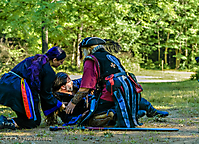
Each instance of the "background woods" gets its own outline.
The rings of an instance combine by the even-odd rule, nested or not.
[[[112,39],[118,42],[122,45],[122,51],[118,56],[127,67],[127,69],[132,69],[139,66],[150,69],[161,69],[162,62],[164,62],[164,69],[187,69],[196,70],[194,57],[198,55],[199,31],[199,4],[198,0],[135,0],[110,0],[49,0],[1,0],[0,3],[0,56],[0,68],[1,72],[8,70],[25,57],[39,53],[43,53],[52,46],[57,45],[65,49],[68,57],[65,65],[59,69],[77,70],[81,65],[79,58],[78,44],[84,37],[93,36]]]

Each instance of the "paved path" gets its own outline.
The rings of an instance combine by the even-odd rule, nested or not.
[[[177,82],[177,80],[160,80],[156,79],[159,77],[145,76],[136,76],[136,77],[139,83],[140,82],[150,83],[157,82],[155,83],[160,82]],[[71,79],[77,79],[83,77],[80,75],[70,75]],[[149,78],[151,79],[148,79]]]

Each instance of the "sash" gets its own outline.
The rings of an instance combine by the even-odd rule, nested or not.
[[[34,107],[34,103],[32,93],[25,79],[18,75],[12,71],[9,72],[15,75],[21,79],[21,91],[23,103],[26,115],[28,118],[29,119],[34,119],[35,122],[37,120]]]

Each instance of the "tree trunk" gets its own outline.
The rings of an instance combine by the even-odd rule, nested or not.
[[[188,66],[188,50],[186,46],[185,52],[185,56],[187,59],[185,61],[185,65]]]
[[[170,32],[168,32],[167,36],[167,40],[166,45],[165,52],[164,56],[165,54],[165,64],[167,64],[167,60],[168,48],[168,42],[170,34]]]
[[[191,62],[192,64],[195,59],[194,56],[194,44],[192,44],[191,57]]]
[[[47,52],[48,48],[48,30],[46,26],[43,26],[42,29],[42,52],[43,54]],[[42,23],[43,23],[43,22],[42,21]]]
[[[81,60],[80,61],[80,56],[79,43],[81,42],[82,32],[83,28],[83,24],[82,23],[80,28],[79,26],[80,33],[77,34],[77,39],[76,52],[76,57],[77,67],[80,68]]]
[[[179,68],[181,59],[178,55],[182,53],[181,45],[181,41],[180,43],[180,47],[178,51],[178,49],[176,49],[176,69],[178,69]]]
[[[185,56],[187,59],[185,60],[185,64],[187,67],[188,63],[188,49],[187,38],[185,41]],[[187,32],[187,26],[185,29],[185,35]]]
[[[158,48],[158,60],[160,64],[160,48],[159,46]],[[159,29],[158,32],[158,45],[160,46],[160,42]]]
[[[180,57],[178,60],[178,69],[180,67],[180,63],[181,59]],[[180,47],[179,52],[181,55],[182,53],[182,47]]]
[[[72,56],[71,63],[73,66],[75,59],[75,53],[76,45],[76,41],[74,39],[73,44],[73,49]]]
[[[176,56],[176,70],[178,66],[178,58],[177,57],[178,53],[178,49],[175,50]]]
[[[41,33],[42,39],[42,52],[43,54],[47,52],[48,48],[48,29],[46,25],[43,23],[45,23],[45,19],[46,15],[45,8],[42,12],[43,17],[42,18],[42,29]],[[43,4],[43,2],[47,0],[41,0],[42,6]]]
[[[165,55],[164,60],[165,58],[165,64],[167,64],[167,60],[168,48],[166,46],[165,50],[165,54],[163,55]]]

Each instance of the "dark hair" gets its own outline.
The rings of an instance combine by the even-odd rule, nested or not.
[[[55,78],[53,86],[52,85],[53,92],[55,92],[61,88],[61,86],[67,83],[68,74],[67,74],[64,72],[60,72],[56,74],[56,78]]]
[[[114,51],[116,53],[121,50],[121,46],[119,45],[120,44],[110,39],[104,39],[106,42],[106,44],[104,45],[107,51],[108,50],[110,52]]]
[[[53,47],[47,51],[46,56],[50,59],[48,60],[53,60],[55,57],[57,60],[61,60],[65,58],[66,56],[66,55],[65,51],[60,48],[61,47],[56,46],[54,47]]]
[[[48,61],[53,59],[56,58],[58,59],[56,60],[60,60],[66,57],[66,55],[64,51],[59,47],[52,47],[52,48],[48,50],[48,51],[45,55],[37,54],[35,56],[31,58],[31,63],[29,68],[28,66],[28,72],[27,77],[30,78],[30,86],[34,88],[39,91],[40,91],[41,82],[39,78],[40,69],[41,70],[43,65],[47,63]]]
[[[30,78],[30,86],[36,89],[36,90],[40,90],[40,87],[41,83],[39,77],[40,70],[41,70],[43,65],[47,63],[49,59],[48,58],[46,55],[37,54],[33,57],[31,57],[31,64],[29,68],[28,66],[28,70],[27,77]]]

